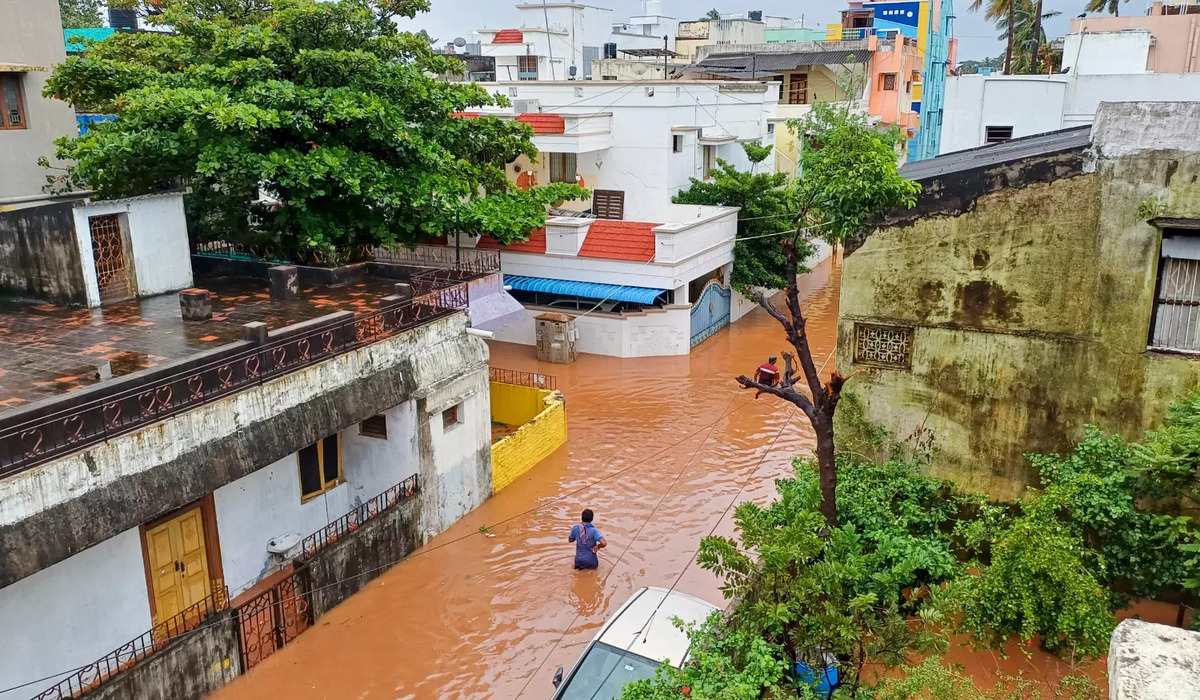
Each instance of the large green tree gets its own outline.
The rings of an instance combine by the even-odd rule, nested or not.
[[[101,26],[101,10],[105,5],[104,0],[59,0],[59,4],[62,26],[65,29],[91,28]]]
[[[1115,16],[1119,16],[1119,7],[1121,0],[1089,0],[1086,9],[1089,12],[1106,12]],[[1128,0],[1123,1],[1128,2]]]
[[[783,353],[785,365],[781,382],[770,386],[744,375],[736,379],[744,388],[780,397],[802,410],[812,426],[817,440],[816,455],[821,477],[822,511],[831,527],[837,524],[836,488],[837,480],[834,443],[834,418],[845,377],[834,371],[827,382],[823,379],[809,343],[806,318],[800,300],[798,277],[816,239],[834,245],[872,226],[888,209],[913,206],[920,186],[903,178],[898,172],[895,132],[880,134],[848,103],[817,103],[804,119],[788,124],[802,140],[802,175],[788,186],[792,224],[790,232],[774,237],[784,258],[785,310],[778,309],[767,295],[757,290],[751,295],[782,327],[791,351]],[[850,75],[842,94],[858,94],[857,77]]]
[[[435,54],[426,39],[398,30],[393,19],[428,10],[428,0],[163,0],[160,13],[149,20],[171,27],[172,33],[117,34],[57,67],[45,92],[89,111],[118,115],[115,121],[96,125],[85,135],[58,141],[57,156],[74,163],[56,184],[92,188],[105,197],[135,195],[170,184],[190,187],[189,213],[193,231],[204,238],[267,240],[305,251],[399,242],[405,244],[455,231],[487,232],[504,241],[522,238],[545,221],[547,203],[584,196],[582,189],[561,183],[524,192],[510,185],[503,166],[520,155],[537,156],[528,126],[494,117],[460,118],[457,113],[504,103],[477,84],[448,83],[433,77],[458,67],[455,59]]]
[[[676,203],[739,207],[737,242],[735,248],[732,286],[744,294],[750,295],[754,287],[780,289],[786,286],[786,262],[777,236],[793,228],[794,215],[792,209],[793,200],[787,188],[788,178],[786,174],[745,172],[719,158],[710,180],[693,180],[690,187],[674,197]],[[768,157],[773,149],[752,144],[742,144],[749,159],[756,167]]]

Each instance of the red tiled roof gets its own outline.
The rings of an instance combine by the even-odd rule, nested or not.
[[[565,133],[565,121],[563,116],[559,114],[526,113],[519,116],[516,121],[531,125],[536,134],[561,134]]]
[[[524,43],[523,33],[517,29],[506,29],[498,32],[493,39],[492,44],[519,44]]]
[[[473,119],[480,118],[483,116],[482,112],[452,112],[451,116],[459,118],[469,119]]]
[[[499,250],[510,252],[523,252],[545,254],[547,242],[545,228],[531,230],[528,240],[523,242],[514,242],[507,245],[503,245],[493,237],[486,235],[480,238],[476,247],[480,249]]]
[[[583,257],[644,262],[653,261],[655,256],[655,236],[652,230],[661,224],[639,222],[604,220],[597,219],[592,223],[578,255]]]

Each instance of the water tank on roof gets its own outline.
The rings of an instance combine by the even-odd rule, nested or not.
[[[748,12],[748,18],[752,21],[762,21],[763,17],[763,11],[758,10]]]
[[[643,14],[646,16],[662,16],[662,4],[661,0],[646,0],[643,4]]]

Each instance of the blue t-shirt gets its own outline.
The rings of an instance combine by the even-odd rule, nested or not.
[[[603,537],[591,523],[581,523],[573,526],[568,540],[576,543],[575,567],[582,569],[598,569],[598,556],[592,549]]]

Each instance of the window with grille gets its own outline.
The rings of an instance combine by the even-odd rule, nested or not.
[[[986,126],[985,143],[989,144],[1001,143],[1013,139],[1013,127],[1009,126]]]
[[[298,454],[298,462],[301,490],[301,500],[306,501],[331,489],[343,481],[340,448],[340,434],[334,434],[300,450]]]
[[[548,156],[551,182],[558,182],[574,184],[577,182],[577,155],[573,153],[549,153]]]
[[[792,73],[789,77],[788,104],[808,104],[808,73]]]
[[[527,81],[534,81],[538,80],[538,56],[518,56],[518,80]]]
[[[443,425],[443,430],[448,430],[460,424],[461,422],[461,403],[444,410],[442,415]]]
[[[913,331],[911,327],[890,326],[871,324],[855,324],[855,343],[854,362],[898,369],[907,369],[911,368]]]
[[[897,75],[894,73],[886,73],[881,76],[882,84],[882,89],[886,91],[892,91],[896,90]]]
[[[1157,349],[1190,352],[1200,352],[1200,235],[1174,235],[1164,233],[1157,288],[1153,313],[1151,346]]]
[[[23,129],[27,128],[21,81],[21,73],[0,74],[0,129]]]
[[[359,433],[364,436],[387,440],[387,423],[385,415],[380,414],[369,418],[361,422]]]

